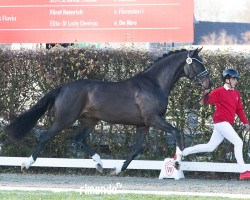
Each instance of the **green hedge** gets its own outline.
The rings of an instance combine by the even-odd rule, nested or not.
[[[80,78],[86,78],[113,81],[119,81],[130,77],[145,69],[157,57],[153,54],[145,51],[134,50],[133,48],[116,50],[112,49],[98,49],[93,47],[85,48],[81,48],[72,46],[67,48],[56,47],[49,50],[44,49],[38,50],[27,50],[13,51],[0,49],[0,93],[1,99],[0,103],[1,119],[3,119],[0,131],[1,156],[29,156],[36,144],[36,140],[34,136],[40,131],[46,129],[53,119],[53,112],[49,112],[39,121],[37,126],[27,138],[22,145],[15,145],[9,141],[3,130],[4,124],[23,111],[28,108],[42,96],[46,92],[55,87]],[[177,83],[171,93],[166,119],[181,130],[183,134],[183,141],[186,146],[208,141],[212,132],[212,122],[211,115],[213,112],[213,106],[202,105],[200,100],[201,96],[200,88],[195,83],[184,78]],[[133,138],[135,131],[134,127],[111,124],[104,122],[100,122],[91,136],[88,142],[94,147],[103,158],[124,159],[131,150],[133,143]],[[236,67],[240,72],[242,78],[239,84],[248,118],[250,118],[249,95],[250,82],[249,78],[249,57],[244,53],[238,53],[227,51],[212,51],[204,50],[201,52],[206,66],[210,72],[214,87],[222,86],[221,77],[222,70],[226,67]],[[150,133],[147,135],[142,152],[136,159],[162,159],[173,156],[175,145],[167,140],[172,141],[170,136],[157,130],[150,129]],[[74,125],[65,130],[54,139],[47,144],[40,157],[85,157],[81,150],[72,144],[73,133],[77,125]],[[226,156],[228,153],[233,152],[233,147],[230,143],[226,142],[215,151],[211,153],[200,155],[191,155],[186,159],[197,160],[203,159],[206,160],[222,162],[235,162],[234,156]],[[235,127],[240,136],[244,139],[244,153],[245,161],[249,161],[247,153],[250,146],[249,139],[242,130],[242,126],[237,119]]]

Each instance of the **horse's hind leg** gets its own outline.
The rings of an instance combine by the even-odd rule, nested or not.
[[[67,126],[66,124],[54,122],[52,125],[46,132],[42,133],[39,139],[39,141],[31,156],[26,162],[22,163],[21,170],[22,172],[25,168],[27,169],[35,162],[41,150],[47,142],[59,132]]]
[[[124,163],[120,166],[116,167],[115,168],[111,170],[111,175],[116,175],[122,171],[126,170],[131,161],[138,155],[143,145],[144,139],[147,133],[148,133],[149,127],[144,126],[142,127],[137,127],[136,130],[136,136],[133,151],[127,158]]]
[[[64,103],[69,101],[68,97],[64,99],[60,98],[56,100],[55,107],[55,116],[53,124],[49,127],[47,131],[41,134],[37,145],[33,152],[31,157],[27,161],[22,164],[21,169],[22,171],[24,168],[28,169],[36,160],[42,149],[46,143],[58,133],[68,126],[72,124],[77,118],[78,114],[77,110],[78,108],[77,106],[73,106],[73,102],[71,105],[67,104]]]
[[[79,120],[80,121],[82,125],[78,131],[77,134],[74,139],[75,143],[81,146],[86,154],[93,159],[96,163],[96,169],[100,172],[102,173],[103,169],[103,165],[100,157],[94,150],[87,145],[86,140],[89,136],[90,134],[93,130],[95,126],[98,122],[98,120],[89,118],[86,118]]]

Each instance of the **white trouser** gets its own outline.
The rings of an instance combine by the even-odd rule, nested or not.
[[[233,128],[230,123],[226,122],[220,122],[222,123],[218,123],[214,124],[214,130],[209,142],[206,144],[201,144],[190,147],[184,149],[183,154],[183,156],[188,156],[186,155],[192,154],[206,152],[211,152],[215,150],[215,149],[223,140],[225,138],[234,145],[234,152],[236,160],[240,167],[240,171],[243,172],[247,171],[243,158],[243,153],[242,155],[243,147],[243,142]]]

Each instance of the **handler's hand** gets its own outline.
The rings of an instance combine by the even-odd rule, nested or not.
[[[244,132],[245,131],[249,131],[250,129],[250,125],[248,124],[243,125],[245,126]]]
[[[208,89],[204,90],[203,90],[202,94],[203,96],[209,93],[211,91]]]

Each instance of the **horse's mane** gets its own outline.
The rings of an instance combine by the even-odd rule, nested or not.
[[[179,50],[169,51],[168,53],[164,53],[162,56],[157,58],[147,67],[146,68],[144,71],[148,70],[150,68],[155,64],[161,60],[165,58],[171,56],[169,55],[176,54],[181,52],[185,52],[189,50],[185,49],[181,49]],[[143,72],[139,73],[140,74]]]
[[[189,50],[185,49],[178,49],[180,50],[169,51],[168,53],[164,53],[161,57],[158,57],[151,63],[142,71],[140,72],[136,75],[135,76],[136,78],[139,74],[139,76],[144,73],[144,72],[148,70],[152,67],[153,67],[153,65],[160,61],[160,60],[165,59],[165,58],[170,56],[171,55],[176,54],[181,52],[185,52]]]
[[[189,50],[186,49],[182,49],[178,50],[170,51],[168,53],[164,53],[162,56],[157,58],[152,64],[152,65],[164,58],[165,58],[173,54],[180,53],[181,52],[185,52]]]

